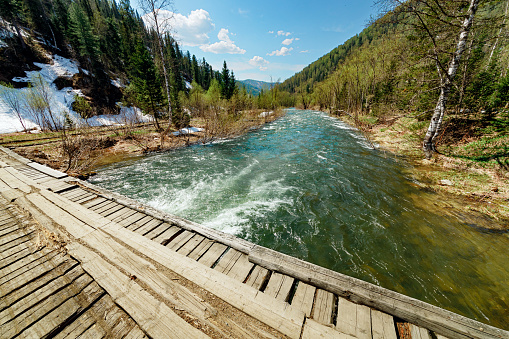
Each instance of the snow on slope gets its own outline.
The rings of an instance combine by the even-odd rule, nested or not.
[[[13,81],[22,82],[29,82],[33,77],[40,76],[49,84],[52,94],[51,111],[56,114],[62,122],[66,111],[70,118],[77,124],[87,124],[93,126],[123,124],[126,118],[133,119],[141,122],[146,121],[150,121],[150,118],[143,115],[139,109],[122,107],[120,115],[103,115],[94,117],[84,120],[71,108],[75,95],[83,95],[80,90],[75,90],[69,87],[58,90],[52,82],[60,76],[71,77],[79,71],[77,62],[57,55],[53,55],[51,64],[33,63],[42,69],[38,71],[30,71],[26,72],[26,77],[18,77],[13,79]],[[22,126],[15,112],[14,112],[0,96],[0,133],[6,133],[19,131],[23,130]],[[33,120],[26,110],[22,110],[22,118],[27,128],[39,128]],[[22,94],[27,92],[29,88],[12,89]]]

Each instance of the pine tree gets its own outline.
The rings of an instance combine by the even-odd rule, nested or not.
[[[11,21],[15,28],[18,38],[19,42],[23,49],[26,49],[26,45],[20,30],[18,21],[21,15],[22,10],[21,5],[17,0],[0,0],[0,16],[9,21]]]
[[[135,88],[137,103],[144,113],[148,114],[154,117],[156,128],[160,131],[159,119],[165,109],[164,106],[164,97],[161,84],[161,81],[156,69],[154,62],[149,52],[142,42],[138,40],[135,51],[132,55],[130,65],[131,63],[130,75]]]
[[[92,67],[96,63],[99,53],[98,39],[93,33],[89,19],[80,5],[74,2],[69,8],[69,34],[71,38],[71,42],[79,52],[80,56],[87,58]]]

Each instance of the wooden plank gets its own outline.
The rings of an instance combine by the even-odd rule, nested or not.
[[[408,324],[410,328],[411,337],[413,337],[410,339],[432,339],[432,337],[430,333],[427,329],[411,324]]]
[[[393,318],[391,315],[375,310],[371,310],[372,332],[372,339],[397,339],[397,337]]]
[[[47,191],[42,190],[40,194],[49,201],[58,206],[65,206],[65,211],[70,215],[84,223],[94,228],[98,228],[102,227],[110,222],[110,220],[104,217],[91,212],[91,211],[79,204],[68,200],[55,193]]]
[[[8,272],[4,272],[0,273],[0,286],[7,283],[11,280],[31,270],[40,265],[47,265],[47,261],[54,260],[58,253],[57,251],[52,251],[45,254],[41,257],[34,256],[32,255],[25,258],[22,263],[21,261],[16,263],[17,267],[13,265],[10,266]]]
[[[142,282],[151,288],[161,297],[167,300],[178,308],[188,312],[205,323],[209,317],[217,312],[214,308],[200,297],[161,273],[154,265],[127,249],[122,245],[112,239],[111,236],[101,232],[95,232],[82,239],[86,244],[100,252],[105,257],[115,262],[118,267],[126,271],[131,275],[136,276],[136,281]]]
[[[188,242],[178,249],[178,253],[183,255],[186,256],[192,252],[205,238],[202,236],[198,234],[194,234],[194,235]]]
[[[372,335],[371,322],[371,310],[366,306],[353,303],[339,296],[338,300],[338,304],[336,322],[336,328],[340,331],[355,336],[360,339],[371,339]]]
[[[169,249],[135,233],[130,232],[119,226],[112,224],[102,229],[165,267],[182,276],[242,311],[292,338],[300,338],[301,328],[304,321],[304,313],[288,304],[266,295],[215,270],[210,269],[188,257],[183,256]]]
[[[0,146],[0,151],[2,152],[9,157],[14,159],[15,161],[20,163],[23,164],[27,164],[31,161],[19,155],[13,151],[9,149],[2,146]],[[7,163],[8,162],[8,158],[4,158],[3,161]]]
[[[333,327],[326,326],[317,322],[312,319],[306,319],[303,330],[302,339],[313,339],[317,338],[338,339],[355,339],[355,337],[347,334],[342,333],[332,328]]]
[[[175,251],[177,250],[193,237],[194,233],[184,230],[165,246]],[[174,227],[180,230],[180,228],[175,226]]]
[[[317,289],[315,299],[312,318],[315,320],[326,325],[331,324],[332,322],[332,315],[334,304],[333,305],[334,299],[334,295],[327,291],[321,289]]]
[[[133,328],[123,339],[142,339],[147,338],[144,332],[137,326]]]
[[[155,229],[159,226],[163,224],[163,222],[161,220],[150,217],[149,216],[150,220],[149,221],[144,223],[144,225],[140,227],[136,227],[134,230],[134,232],[144,235]]]
[[[305,316],[310,318],[313,305],[316,289],[316,287],[312,286],[301,281],[299,281],[297,287],[296,291],[291,302],[292,305],[303,311],[307,315]]]
[[[29,283],[23,288],[19,290],[16,290],[6,296],[10,299],[6,302],[8,307],[0,311],[0,325],[8,322],[22,314],[32,312],[31,309],[38,304],[45,301],[49,304],[47,299],[53,299],[55,294],[60,290],[69,285],[69,283],[74,281],[82,277],[84,273],[80,266],[77,266],[72,269],[65,276],[58,276],[56,279],[50,280],[48,284],[41,284],[37,281],[33,281]],[[88,277],[84,277],[84,283],[86,287],[92,280]],[[33,293],[36,289],[37,293]]]
[[[25,302],[16,308],[12,306],[8,309],[11,313],[0,312],[0,324],[4,324],[0,327],[5,327],[6,329],[5,337],[12,337],[20,334],[32,324],[39,320],[57,307],[63,304],[67,300],[77,294],[92,282],[92,280],[88,275],[84,274],[72,282],[72,288],[62,288],[68,285],[57,285],[61,288],[58,290],[54,290],[49,299],[46,294],[43,298],[37,294],[26,300],[22,300]],[[21,313],[19,309],[23,309],[25,311]],[[7,321],[9,326],[4,326]],[[36,335],[31,337],[41,337]]]
[[[246,282],[246,285],[250,286],[258,290],[260,289],[267,276],[269,272],[268,270],[262,267],[257,265],[253,270],[248,278]]]
[[[18,189],[26,193],[30,193],[31,192],[31,188],[26,184],[17,178],[7,171],[7,168],[0,168],[0,177],[5,184],[9,187],[13,189]]]
[[[99,214],[105,213],[107,215],[112,213],[123,207],[125,207],[124,206],[117,203],[117,202],[112,201],[108,203],[99,207],[96,207],[90,208],[94,211]],[[109,213],[108,214],[109,211],[113,211]]]
[[[103,199],[105,200],[93,206],[87,208],[93,211],[97,211],[96,210],[109,205],[113,206],[115,203],[114,201]]]
[[[77,338],[92,325],[97,322],[104,323],[104,319],[107,313],[110,308],[114,307],[113,302],[109,296],[105,294],[94,303],[87,311],[82,314],[73,322],[67,326],[61,331],[55,335],[55,339],[72,338]]]
[[[139,212],[137,212],[128,218],[123,220],[121,220],[116,222],[122,226],[123,226],[132,230],[133,228],[137,228],[142,226],[147,222],[152,219],[150,216],[144,215],[146,214]]]
[[[76,188],[64,192],[60,194],[62,196],[66,198],[71,200],[72,198],[77,197],[88,192],[79,187],[76,187]]]
[[[166,338],[166,337],[187,339],[192,338],[208,338],[207,336],[187,323],[177,315],[167,306],[153,297],[136,283],[135,281],[124,275],[118,270],[103,259],[78,243],[74,243],[68,246],[70,252],[74,255],[78,257],[84,269],[93,276],[110,295],[116,303],[126,311],[138,324],[147,334],[154,338]],[[132,232],[130,236],[135,236]]]
[[[224,245],[216,242],[199,258],[198,262],[208,267],[211,267],[220,257],[224,252],[226,250],[227,246]]]
[[[71,269],[78,265],[76,261],[68,259],[59,264],[51,265],[39,265],[28,271],[10,280],[8,284],[9,288],[4,288],[0,289],[0,311],[16,301],[15,296],[22,297],[33,292],[40,287],[61,276]],[[16,294],[12,292],[16,290]]]
[[[177,226],[172,226],[156,237],[152,239],[154,241],[158,243],[162,243],[167,241],[173,237],[176,233],[180,231],[180,228],[176,227]]]
[[[375,285],[289,256],[260,246],[254,245],[249,253],[249,261],[269,269],[287,274],[305,282],[312,281],[313,285],[330,291],[340,296],[346,296],[354,302],[378,309],[391,314],[409,322],[447,336],[458,338],[498,338],[509,336],[509,332],[482,323],[401,294]]]
[[[90,208],[106,201],[108,200],[106,199],[98,196],[98,198],[86,202],[81,204],[83,206],[87,208]]]
[[[108,216],[107,218],[113,221],[118,223],[120,221],[128,218],[134,214],[138,213],[138,212],[128,207],[124,207],[122,210],[118,211],[113,214]]]
[[[123,209],[126,208],[125,206],[118,204],[108,209],[101,212],[97,212],[101,215],[105,217],[107,217],[114,213]]]
[[[188,254],[188,257],[194,260],[198,260],[202,255],[208,251],[211,246],[215,243],[212,239],[205,238],[197,247]]]
[[[268,284],[264,292],[266,294],[274,297],[279,300],[286,302],[294,280],[292,277],[275,272],[271,276]]]
[[[86,224],[80,220],[71,215],[56,205],[52,203],[39,194],[34,193],[26,196],[29,201],[40,209],[43,210],[46,215],[58,224],[62,226],[73,236],[78,239],[94,230],[94,228]],[[41,190],[41,195],[43,192]]]
[[[243,283],[254,265],[248,261],[247,255],[235,250],[230,248],[230,249],[221,259],[215,267],[213,268]]]
[[[89,195],[80,199],[75,201],[75,202],[79,204],[83,204],[99,197],[95,194],[91,193]]]
[[[2,237],[1,242],[2,240],[2,245],[0,245],[0,253],[2,253],[22,243],[24,243],[28,241],[32,238],[33,229],[32,228],[28,230],[22,230],[14,232],[12,232]]]
[[[67,177],[67,174],[61,172],[48,167],[35,162],[28,162],[27,165],[43,173],[55,178],[59,179]]]
[[[39,318],[39,320],[23,331],[23,336],[30,337],[35,337],[39,338],[52,337],[54,332],[58,332],[59,328],[69,319],[75,315],[80,313],[96,300],[104,294],[104,290],[94,281],[85,286],[85,284],[81,285],[78,285],[80,278],[73,283],[72,287],[64,289],[67,294],[68,299],[64,301],[61,305]],[[81,291],[75,296],[76,290]]]
[[[248,259],[248,256],[242,253],[241,254],[239,258],[227,274],[229,276],[241,282],[244,282],[248,276],[254,265],[254,264],[250,263]]]
[[[32,245],[29,243],[23,243],[9,249],[9,250],[0,253],[0,258],[3,262],[4,259],[8,259],[10,256],[15,255],[21,255],[21,257],[24,257],[35,252],[35,247],[29,245]],[[0,266],[4,266],[3,265],[0,261]]]
[[[163,221],[157,220],[152,221],[154,222],[148,223],[139,229],[138,229],[134,232],[141,234],[150,239],[156,238],[156,237],[172,227],[170,224],[165,223],[161,222]],[[155,227],[151,226],[153,225],[155,224],[159,225]],[[150,228],[151,230],[149,231],[146,230]]]

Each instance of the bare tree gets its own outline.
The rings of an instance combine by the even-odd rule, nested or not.
[[[171,13],[173,16],[173,12],[167,10],[173,6],[173,0],[139,0],[139,3],[144,13],[150,20],[151,25],[155,32],[157,37],[157,41],[162,67],[165,83],[166,93],[168,104],[169,126],[165,132],[168,131],[172,123],[172,113],[170,92],[169,77],[166,67],[166,59],[164,53],[164,46],[163,35],[170,32],[170,21],[172,17],[161,15],[163,10],[165,14]]]
[[[22,109],[23,107],[20,93],[18,90],[14,89],[12,85],[6,84],[2,84],[4,85],[0,85],[0,96],[3,100],[15,113],[25,133],[28,133],[27,128],[24,120],[22,116]]]

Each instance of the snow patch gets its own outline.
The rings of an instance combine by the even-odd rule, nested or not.
[[[176,132],[172,132],[173,135],[177,136],[181,135],[185,135],[197,132],[203,132],[204,130],[203,128],[193,127],[188,127],[190,128],[186,128],[180,129],[180,130]]]
[[[259,114],[259,117],[266,117],[271,115],[275,112],[271,111],[269,112],[263,112]]]

